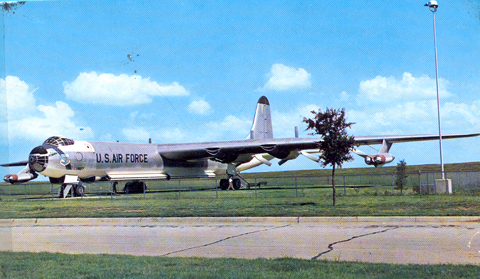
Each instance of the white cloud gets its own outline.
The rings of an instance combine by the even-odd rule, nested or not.
[[[166,129],[160,130],[151,129],[147,130],[146,128],[142,127],[137,127],[133,128],[126,128],[122,129],[122,133],[127,140],[131,142],[140,143],[144,142],[145,144],[151,138],[153,142],[157,143],[168,142],[177,142],[182,141],[185,137],[182,131],[177,128]]]
[[[356,100],[360,103],[364,103],[367,101],[378,103],[388,103],[399,100],[410,101],[422,100],[436,98],[436,83],[435,79],[430,78],[426,75],[419,77],[413,77],[412,74],[405,72],[403,75],[401,81],[392,76],[387,78],[387,77],[378,76],[373,79],[360,82],[359,93]],[[446,98],[452,96],[452,95],[447,89],[449,82],[443,79],[439,79],[439,91],[441,98]]]
[[[21,119],[36,112],[35,99],[33,95],[35,90],[30,90],[28,85],[15,76],[7,76],[6,79],[0,79],[0,87],[6,89],[7,103],[8,119],[10,120]]]
[[[340,95],[340,101],[349,101],[351,97],[346,91],[343,91]]]
[[[137,142],[148,142],[148,139],[151,138],[151,133],[144,128],[142,127],[138,127],[134,128],[126,128],[122,129],[122,133],[128,141]]]
[[[78,126],[71,118],[73,118],[74,114],[73,110],[69,107],[69,105],[61,101],[56,101],[55,106],[37,105],[38,112],[40,112],[40,116],[31,116],[24,118],[9,121],[9,138],[26,138],[32,140],[44,140],[53,135],[61,135],[77,139],[85,139],[93,137],[93,130],[89,127]]]
[[[191,113],[202,115],[206,115],[211,113],[211,107],[209,103],[202,99],[203,100],[193,101],[191,102],[188,107],[188,111]]]
[[[249,134],[253,119],[242,118],[232,115],[227,115],[225,118],[219,121],[210,121],[200,126],[196,130],[191,132],[194,133],[189,141],[204,141],[225,140],[226,136],[231,139],[245,139]]]
[[[278,138],[289,137],[294,137],[294,127],[297,126],[299,127],[299,131],[300,137],[306,136],[313,131],[305,131],[306,127],[307,127],[306,123],[303,123],[303,118],[305,117],[309,118],[313,117],[312,111],[318,111],[321,107],[317,105],[313,104],[307,104],[309,105],[299,106],[294,110],[286,112],[282,111],[274,110],[272,112],[272,125],[274,137],[280,137]]]
[[[190,93],[182,86],[178,82],[174,82],[168,85],[160,85],[154,81],[150,81],[150,78],[143,78],[139,75],[130,75],[122,74],[117,76],[112,74],[98,74],[94,72],[87,73],[83,72],[72,83],[64,82],[64,91],[68,99],[74,100],[83,103],[103,104],[119,106],[124,106],[149,103],[152,101],[151,97],[158,96],[186,96]]]
[[[368,111],[361,108],[347,111],[347,116],[350,121],[357,122],[352,127],[353,133],[357,135],[390,134],[434,134],[438,133],[438,120],[436,100],[428,100],[413,102],[397,103],[397,105],[379,107],[378,109],[370,106]],[[442,133],[461,133],[478,132],[480,129],[480,99],[470,104],[447,102],[441,106]]]
[[[94,137],[91,127],[80,126],[72,120],[74,113],[67,103],[59,101],[56,102],[54,106],[44,105],[37,105],[33,94],[35,90],[30,90],[28,85],[17,77],[13,76],[7,76],[6,79],[0,79],[0,86],[6,85],[7,106],[8,116],[8,136],[9,140],[25,139],[29,141],[42,141],[51,136],[56,135],[61,135],[78,139],[85,139]]]
[[[185,137],[184,133],[177,128],[173,128],[175,129],[164,129],[164,130],[159,132],[158,134],[158,138],[171,142],[176,142],[183,141],[183,140]]]
[[[270,73],[266,76],[270,78],[269,79],[262,89],[258,89],[261,91],[268,90],[283,91],[296,88],[307,88],[311,86],[311,74],[302,68],[297,69],[280,64],[273,64],[271,68]]]

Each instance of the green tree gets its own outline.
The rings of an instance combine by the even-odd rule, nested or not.
[[[304,117],[303,122],[308,124],[307,130],[312,130],[316,131],[312,135],[317,134],[321,136],[321,140],[318,142],[321,154],[319,157],[321,166],[325,167],[331,164],[332,168],[332,179],[333,201],[333,207],[336,203],[335,172],[336,166],[341,167],[344,162],[350,161],[354,160],[350,153],[354,144],[354,137],[347,135],[346,128],[350,128],[354,123],[347,123],[345,116],[345,108],[339,109],[329,109],[328,106],[325,112],[317,111],[310,111],[314,116],[312,119]]]
[[[406,164],[405,160],[401,160],[398,164],[397,162],[396,171],[396,179],[395,181],[396,189],[401,191],[401,195],[403,195],[403,190],[406,189],[404,190],[408,189],[404,186],[406,186],[408,181],[405,179],[409,176],[407,175],[406,174]]]

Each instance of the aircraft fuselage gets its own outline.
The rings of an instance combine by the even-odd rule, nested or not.
[[[66,175],[76,176],[84,180],[121,180],[144,179],[165,179],[185,177],[213,177],[217,174],[225,174],[226,165],[208,159],[186,160],[170,160],[161,156],[159,146],[155,144],[136,144],[132,143],[75,141],[73,144],[57,146],[45,144],[32,150],[29,159],[30,168],[43,175],[56,179],[60,178]]]

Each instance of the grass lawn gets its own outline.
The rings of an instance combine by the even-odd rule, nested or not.
[[[399,265],[352,262],[303,260],[299,259],[284,258],[271,260],[265,259],[256,259],[252,260],[240,259],[178,258],[113,255],[76,255],[53,253],[0,252],[0,278],[403,278],[478,278],[480,271],[480,266],[472,265]]]
[[[248,216],[255,217],[263,217],[292,216],[296,217],[319,216],[480,216],[480,191],[475,190],[463,191],[458,191],[451,195],[422,195],[410,193],[403,195],[392,195],[387,186],[385,191],[381,188],[362,188],[358,192],[352,191],[345,196],[340,189],[337,199],[337,206],[333,207],[332,202],[331,189],[325,188],[317,189],[311,188],[305,189],[297,196],[294,190],[264,190],[255,192],[251,190],[227,191],[218,192],[218,197],[216,191],[205,191],[183,192],[179,195],[171,192],[161,193],[139,194],[124,196],[44,200],[40,199],[27,200],[21,199],[4,200],[0,202],[0,218],[38,218],[101,217],[240,217]]]

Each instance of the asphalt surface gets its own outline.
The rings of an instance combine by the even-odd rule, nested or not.
[[[439,263],[462,264],[480,264],[480,217],[325,217],[299,218],[291,217],[281,218],[107,218],[33,219],[0,219],[0,250],[38,252],[42,251],[68,253],[99,253],[181,257],[194,257],[274,258],[289,257],[317,260],[321,259],[408,264],[435,264]]]

